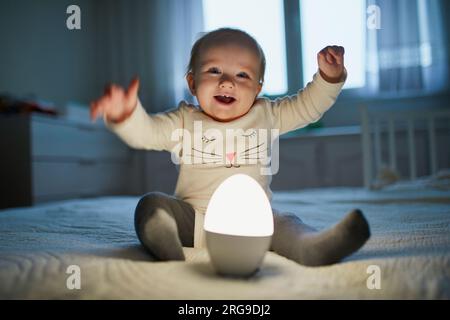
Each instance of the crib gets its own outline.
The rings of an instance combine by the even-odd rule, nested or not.
[[[363,157],[363,180],[365,189],[373,189],[375,176],[383,167],[395,172],[403,173],[401,179],[414,180],[425,175],[435,175],[441,169],[450,167],[449,151],[450,143],[450,110],[441,108],[418,109],[392,108],[367,104],[359,105],[361,124],[361,138]],[[422,137],[423,149],[417,150],[419,136]],[[399,157],[399,146],[405,150],[403,158]],[[423,158],[422,165],[418,168],[418,157]]]

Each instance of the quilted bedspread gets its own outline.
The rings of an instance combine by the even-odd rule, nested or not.
[[[91,199],[80,199],[42,204],[27,208],[17,208],[0,211],[0,298],[5,299],[418,299],[450,299],[450,191],[417,187],[368,191],[358,188],[332,188],[274,193],[273,208],[298,214],[305,222],[319,229],[327,228],[337,222],[353,208],[360,208],[368,219],[372,233],[370,240],[356,253],[335,265],[320,267],[305,267],[271,252],[267,253],[260,271],[249,279],[227,278],[216,275],[212,269],[206,249],[185,248],[186,262],[158,262],[140,246],[133,229],[133,214],[138,197],[106,197]],[[72,272],[74,265],[79,272],[80,289],[70,287]]]

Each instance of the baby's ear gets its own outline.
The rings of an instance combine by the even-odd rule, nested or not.
[[[258,84],[256,97],[258,97],[258,96],[260,93],[262,89],[263,85],[263,83],[261,82]]]
[[[194,76],[192,72],[189,72],[186,76],[186,78],[188,85],[190,91],[193,96],[196,96],[195,91],[195,81]]]

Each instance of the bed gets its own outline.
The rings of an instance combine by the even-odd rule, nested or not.
[[[441,174],[437,180],[435,176],[412,182],[387,186],[376,191],[363,188],[332,188],[279,192],[274,193],[273,207],[296,213],[307,223],[322,229],[334,224],[353,208],[360,208],[369,220],[372,236],[362,249],[338,264],[321,267],[305,267],[271,252],[267,253],[260,271],[250,279],[222,278],[213,272],[206,249],[185,248],[186,262],[158,262],[139,245],[133,227],[133,212],[139,197],[121,196],[71,200],[42,204],[32,207],[14,208],[0,211],[0,299],[450,299],[450,177]],[[80,289],[68,286],[74,265],[80,268]]]

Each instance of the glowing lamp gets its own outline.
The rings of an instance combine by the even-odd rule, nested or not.
[[[271,205],[264,191],[257,181],[247,175],[241,174],[236,174],[223,181],[215,191],[210,200],[206,211],[204,223],[206,246],[213,266],[217,273],[224,275],[239,276],[249,276],[258,271],[266,252],[269,249],[274,229]]]

